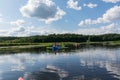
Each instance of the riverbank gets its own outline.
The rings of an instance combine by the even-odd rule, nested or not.
[[[15,50],[27,49],[38,48],[42,50],[45,50],[47,46],[48,47],[50,47],[55,43],[0,43],[0,51],[4,51]],[[90,45],[99,46],[120,46],[120,41],[108,41],[104,42],[86,42],[82,43],[70,42],[60,42],[57,44],[61,44],[59,45],[64,44],[64,46],[68,47],[69,48],[78,48],[82,46]]]

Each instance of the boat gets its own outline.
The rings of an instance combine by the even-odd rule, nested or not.
[[[60,45],[56,45],[56,42],[55,45],[54,45],[51,47],[45,47],[50,50],[57,51],[64,49],[67,49],[69,47],[64,47],[66,46],[62,43],[61,47]]]

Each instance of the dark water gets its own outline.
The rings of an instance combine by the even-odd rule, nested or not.
[[[16,80],[21,76],[22,78],[23,76],[25,80],[120,80],[120,47],[116,48],[105,48],[95,47],[91,47],[89,48],[82,48],[84,49],[73,50],[69,52],[60,52],[56,53],[42,52],[23,52],[11,54],[7,52],[7,54],[1,54],[0,57],[0,80]]]

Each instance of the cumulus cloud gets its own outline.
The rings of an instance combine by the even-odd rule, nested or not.
[[[13,29],[10,31],[8,33],[9,36],[25,36],[26,35],[25,30],[25,28],[23,27],[19,27],[15,29]]]
[[[21,12],[23,16],[28,17],[35,17],[42,21],[45,21],[45,23],[50,23],[57,20],[61,19],[66,13],[61,9],[57,6],[56,7],[55,3],[50,0],[29,0],[27,4],[20,8],[20,12]]]
[[[99,35],[100,34],[113,33],[120,33],[120,28],[116,26],[118,26],[118,24],[113,23],[106,26],[103,26],[99,28],[88,28],[80,29],[76,32],[79,34],[87,34],[85,35],[92,34],[90,35],[94,34]]]
[[[68,6],[66,7],[77,10],[81,10],[83,8],[79,6],[78,5],[78,1],[70,0],[68,0],[67,4]]]
[[[10,30],[12,31],[4,31],[3,33],[3,30],[0,34],[4,33],[5,32],[7,33],[4,35],[9,36],[28,36],[41,35],[46,35],[54,33],[57,33],[57,31],[53,29],[43,28],[37,28],[33,26],[29,27],[19,26],[21,27],[19,27],[12,29]]]
[[[120,2],[120,0],[101,0],[107,3],[115,3]]]
[[[117,24],[113,23],[112,24],[105,26],[101,27],[101,29],[102,33],[120,33],[120,28],[117,27]]]
[[[104,23],[106,23],[111,22],[116,20],[120,20],[120,6],[115,6],[111,8],[105,12],[102,16],[103,17],[99,17],[95,20],[90,19],[86,19],[82,21],[79,21],[81,22],[77,25],[81,26],[93,24]]]
[[[15,25],[20,26],[24,24],[26,22],[24,20],[20,19],[19,20],[13,21],[10,22],[11,25]]]
[[[0,36],[7,36],[7,31],[3,30],[0,30]]]
[[[98,6],[97,4],[89,3],[88,4],[84,4],[83,6],[91,8],[94,8]]]
[[[8,30],[0,30],[0,36],[19,36],[17,37],[22,36],[29,36],[42,35],[54,34],[54,33],[58,34],[59,32],[59,34],[66,33],[70,33],[70,31],[60,31],[56,29],[45,27],[40,27],[42,26],[38,27],[32,26],[26,26],[25,28],[25,26],[21,24],[20,26],[16,24],[11,24],[16,26],[18,27],[13,27],[9,28],[12,30],[6,29]]]
[[[37,28],[33,26],[29,27],[22,27],[22,26],[9,30],[5,30],[7,31],[0,30],[0,36],[28,36],[41,35],[45,35],[52,34],[57,33],[55,34],[69,33],[86,34],[84,35],[92,34],[90,35],[94,34],[98,35],[99,34],[114,33],[119,33],[120,35],[120,27],[119,29],[118,24],[113,23],[105,26],[103,26],[99,28],[85,28],[79,29],[76,31],[70,32],[72,31],[59,31],[55,29],[43,28]]]

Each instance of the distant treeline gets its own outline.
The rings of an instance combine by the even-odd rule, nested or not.
[[[110,41],[116,41],[120,40],[120,34],[110,34],[96,35],[87,35],[73,34],[52,34],[48,35],[41,35],[26,37],[0,37],[0,42],[7,43],[34,43],[49,42],[85,42],[89,40],[89,41],[94,42]]]

